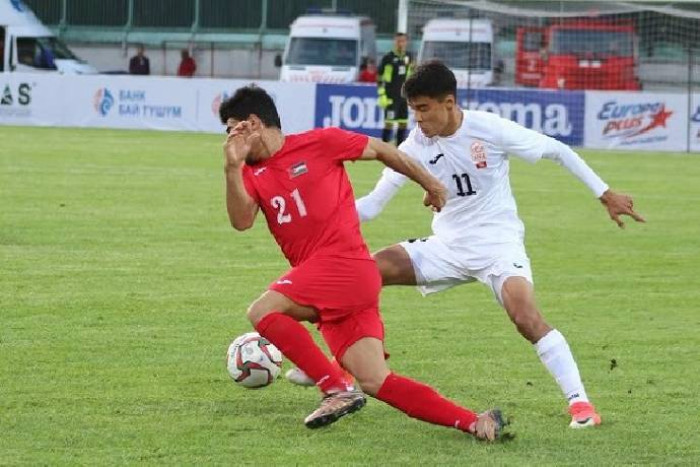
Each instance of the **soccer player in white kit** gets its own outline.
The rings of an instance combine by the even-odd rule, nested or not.
[[[640,222],[645,220],[633,210],[633,198],[615,192],[567,145],[490,112],[461,110],[456,102],[456,82],[453,73],[442,63],[433,62],[421,65],[403,86],[417,125],[399,149],[419,162],[448,187],[449,194],[446,206],[434,215],[432,226],[433,235],[424,239],[402,242],[373,254],[383,277],[383,285],[416,285],[424,295],[446,289],[459,284],[478,281],[488,286],[522,335],[533,344],[540,359],[558,383],[568,402],[573,428],[598,425],[602,421],[588,398],[575,361],[564,336],[546,323],[536,306],[530,262],[524,247],[524,226],[518,215],[509,180],[509,154],[533,163],[543,158],[557,162],[587,186],[606,208],[612,220],[622,227],[621,215],[627,215]],[[360,218],[364,221],[375,218],[406,181],[406,177],[386,168],[373,191],[356,202]]]
[[[442,210],[434,214],[432,225],[433,235],[427,238],[406,241],[383,249],[373,255],[381,272],[383,285],[416,285],[425,296],[463,283],[478,281],[488,286],[522,335],[533,344],[539,357],[559,385],[568,402],[572,429],[599,425],[602,419],[588,399],[575,361],[564,336],[546,323],[536,306],[530,262],[524,246],[524,226],[518,215],[509,180],[509,154],[533,163],[543,158],[557,162],[585,184],[601,202],[610,216],[620,227],[624,226],[621,215],[627,215],[640,222],[645,220],[634,211],[632,197],[613,192],[571,148],[561,142],[491,113],[461,110],[456,102],[456,81],[453,73],[443,63],[431,62],[418,67],[405,83],[404,91],[414,114],[417,126],[399,148],[424,166],[448,188],[448,200]],[[407,180],[404,176],[386,168],[372,192],[356,201],[356,205],[362,222],[375,218]],[[304,385],[304,374],[295,369],[287,373],[288,380]]]

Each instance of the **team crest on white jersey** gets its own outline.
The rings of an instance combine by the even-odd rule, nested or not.
[[[482,141],[477,140],[472,143],[470,149],[471,157],[476,166],[477,169],[482,169],[487,167],[487,159],[486,150],[484,145]]]

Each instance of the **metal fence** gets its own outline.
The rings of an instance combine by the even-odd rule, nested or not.
[[[314,8],[344,10],[360,15],[365,15],[374,19],[379,33],[389,34],[395,32],[397,22],[396,15],[399,0],[188,0],[24,0],[43,22],[50,25],[121,28],[126,30],[159,28],[164,29],[185,29],[195,31],[219,30],[228,32],[239,31],[249,31],[286,30],[296,17]]]

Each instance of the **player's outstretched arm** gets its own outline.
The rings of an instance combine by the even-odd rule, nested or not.
[[[633,210],[633,197],[612,191],[609,187],[588,165],[576,152],[567,145],[547,136],[539,135],[548,140],[546,144],[547,148],[541,157],[553,160],[564,167],[591,189],[605,207],[610,217],[620,228],[624,228],[625,224],[620,217],[624,215],[629,216],[638,222],[645,222],[644,218]]]
[[[224,170],[226,182],[226,202],[229,219],[233,228],[240,231],[248,229],[253,225],[258,209],[258,205],[245,189],[242,173],[245,160],[251,149],[251,144],[259,135],[237,126],[228,135],[223,147],[224,151]]]
[[[502,129],[502,145],[507,152],[513,154],[531,162],[535,162],[541,158],[549,159],[564,167],[590,189],[606,208],[610,217],[621,228],[625,228],[620,216],[626,215],[638,222],[645,222],[644,218],[633,210],[633,199],[627,195],[614,192],[588,165],[574,150],[567,145],[553,138],[523,127],[513,122],[497,117]]]
[[[424,197],[424,205],[431,206],[434,210],[439,211],[445,205],[447,198],[447,191],[442,183],[419,164],[400,151],[395,147],[376,138],[370,137],[366,147],[360,159],[365,160],[379,160],[388,167],[399,173],[404,175],[420,185],[425,189],[426,193]]]
[[[373,219],[379,215],[408,179],[404,176],[394,171],[389,168],[385,168],[380,178],[377,182],[373,190],[367,195],[356,200],[356,207],[360,220],[363,222]]]

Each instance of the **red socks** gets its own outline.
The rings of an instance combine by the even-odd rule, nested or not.
[[[470,425],[477,421],[477,414],[459,406],[446,399],[429,386],[395,374],[391,372],[377,393],[376,398],[402,411],[411,417],[431,423],[455,428],[468,433]]]
[[[342,373],[338,366],[333,365],[318,347],[307,330],[299,322],[288,316],[278,312],[274,312],[265,316],[255,327],[260,334],[271,342],[290,360],[307,375],[316,382],[317,386],[325,393],[340,390],[348,390]]]

